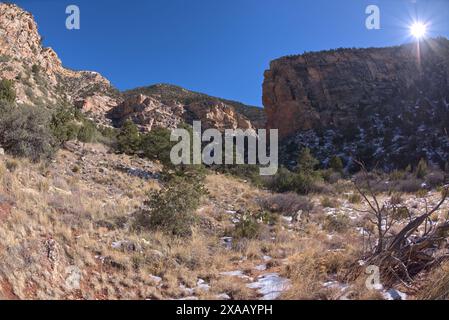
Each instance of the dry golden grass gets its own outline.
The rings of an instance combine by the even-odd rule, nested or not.
[[[323,196],[314,194],[311,199],[316,205],[309,219],[289,224],[279,217],[272,225],[264,224],[256,239],[234,239],[230,250],[220,240],[233,226],[231,212],[261,212],[259,200],[270,195],[268,191],[260,190],[239,179],[219,174],[209,174],[205,181],[209,193],[198,213],[201,222],[194,228],[192,237],[184,239],[174,238],[159,232],[137,232],[128,227],[132,213],[139,207],[147,196],[148,191],[160,188],[158,181],[141,179],[114,169],[113,163],[119,161],[135,166],[140,160],[124,156],[84,152],[83,159],[70,151],[61,150],[54,162],[47,164],[33,164],[25,160],[6,157],[0,158],[0,197],[12,205],[10,210],[0,216],[0,298],[37,299],[179,299],[194,296],[200,299],[214,299],[224,294],[233,299],[249,299],[258,297],[257,291],[247,287],[250,279],[264,273],[275,272],[291,280],[291,288],[281,296],[286,299],[338,299],[341,295],[340,290],[323,288],[323,283],[335,279],[340,279],[350,265],[361,256],[361,240],[354,228],[330,234],[325,228],[326,215],[320,205]],[[362,277],[351,284],[350,298],[373,299],[380,298],[379,293],[367,290]],[[73,267],[80,272],[80,287],[68,287],[67,278]],[[436,297],[446,290],[446,283],[429,289],[427,297]],[[241,270],[246,277],[222,276],[220,272]],[[449,272],[444,268],[429,279],[444,279]],[[197,288],[200,279],[209,284],[209,290]],[[254,267],[266,263],[267,271],[258,271]],[[348,191],[348,185],[340,181],[340,189]],[[339,203],[344,200],[335,196],[331,199]],[[125,242],[121,248],[116,244]]]
[[[421,289],[418,294],[416,298],[420,300],[445,300],[449,299],[449,263],[447,262],[435,269],[429,274],[427,278],[424,282]]]

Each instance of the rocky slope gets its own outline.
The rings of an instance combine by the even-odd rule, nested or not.
[[[285,57],[272,62],[269,70],[265,72],[265,80],[263,86],[263,100],[266,113],[268,128],[278,128],[289,149],[295,151],[301,144],[313,148],[314,152],[325,164],[331,155],[340,155],[350,167],[354,158],[361,159],[371,165],[378,163],[388,168],[412,164],[423,157],[443,166],[449,154],[449,140],[447,134],[449,123],[449,40],[442,38],[427,40],[420,45],[420,59],[417,53],[417,43],[412,43],[397,47],[361,49],[343,49]]]
[[[96,121],[103,124],[110,124],[112,118],[115,125],[120,125],[128,118],[132,119],[146,131],[155,126],[172,128],[183,122],[201,119],[206,127],[216,127],[220,129],[238,127],[243,129],[257,127],[263,127],[265,122],[263,112],[260,108],[250,107],[236,102],[210,97],[206,95],[189,91],[176,86],[160,85],[136,89],[123,93],[115,89],[108,80],[96,72],[86,71],[75,71],[64,68],[56,53],[50,48],[44,48],[35,22],[32,15],[15,5],[1,3],[0,8],[0,79],[13,79],[17,97],[16,103],[49,107],[66,104],[74,105],[90,115]]]
[[[153,86],[138,88],[124,92],[124,102],[111,110],[109,116],[115,124],[119,125],[127,119],[131,119],[144,128],[150,130],[154,126],[161,126],[170,128],[174,128],[182,122],[186,122],[191,124],[193,120],[201,120],[203,128],[233,129],[240,128],[240,129],[261,128],[265,126],[265,117],[262,109],[245,105],[237,102],[227,100],[209,96],[201,93],[193,92],[180,87],[166,84],[158,84]]]
[[[109,81],[96,72],[84,71],[74,71],[63,67],[62,63],[53,49],[43,47],[41,37],[38,32],[37,26],[31,14],[12,4],[0,3],[0,78],[13,80],[17,97],[17,103],[42,106],[52,106],[67,103],[74,104],[94,114],[101,114],[120,101],[119,93],[112,86]]]

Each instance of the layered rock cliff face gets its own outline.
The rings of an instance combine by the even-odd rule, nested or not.
[[[155,127],[176,128],[183,120],[182,116],[184,112],[182,105],[176,103],[170,104],[165,104],[158,100],[148,96],[140,94],[130,96],[126,97],[124,101],[110,110],[109,111],[107,116],[113,121],[114,125],[118,127],[122,126],[125,121],[129,119],[138,125],[146,131],[151,131],[151,129]]]
[[[114,124],[120,126],[127,118],[131,119],[144,130],[150,130],[154,127],[174,128],[182,122],[190,122],[194,120],[201,120],[205,127],[214,127],[222,129],[239,127],[243,129],[264,127],[265,119],[262,109],[189,91],[176,86],[160,85],[136,89],[123,93],[115,89],[108,80],[95,71],[75,71],[64,68],[56,53],[50,48],[44,48],[35,22],[32,15],[15,5],[0,3],[0,79],[13,80],[18,104],[51,107],[61,105],[73,105],[85,112],[93,119],[104,125]]]
[[[331,156],[338,155],[344,158],[347,165],[352,166],[355,159],[363,160],[373,166],[377,164],[389,168],[411,164],[422,158],[441,164],[447,161],[449,153],[449,143],[447,133],[449,126],[449,40],[442,38],[425,40],[420,44],[419,55],[417,42],[397,47],[361,49],[343,49],[285,57],[272,62],[269,70],[265,72],[265,80],[263,86],[263,100],[267,118],[267,127],[278,129],[285,145],[291,151],[286,151],[288,161],[293,161],[297,149],[303,146],[311,147],[314,153],[325,165]]]
[[[124,102],[111,110],[108,115],[116,125],[120,126],[126,119],[131,119],[137,124],[150,131],[152,127],[159,127],[176,128],[182,121],[191,124],[195,120],[201,120],[203,129],[212,128],[216,128],[222,131],[226,129],[234,129],[239,128],[244,130],[249,129],[263,128],[265,124],[265,117],[262,109],[255,107],[247,106],[237,102],[227,100],[209,96],[204,94],[193,92],[177,86],[162,84],[152,86],[134,89],[124,93]]]
[[[113,88],[109,81],[96,72],[82,71],[75,71],[64,68],[56,53],[50,48],[44,48],[35,22],[32,15],[15,5],[0,3],[0,78],[13,80],[17,97],[17,103],[30,105],[49,106],[66,103],[75,104],[84,109],[98,115],[120,102],[118,91]]]

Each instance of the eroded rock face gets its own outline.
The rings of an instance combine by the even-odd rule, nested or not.
[[[221,102],[202,101],[204,102],[195,102],[186,106],[185,107],[187,111],[194,115],[192,120],[200,120],[202,124],[203,128],[216,128],[222,131],[226,129],[240,129],[244,130],[249,129],[255,129],[248,118],[236,112],[234,108]]]
[[[43,47],[37,26],[32,15],[15,5],[0,3],[0,77],[14,81],[18,104],[41,105],[49,106],[66,103],[76,103],[86,111],[100,115],[120,101],[119,93],[112,86],[109,81],[96,72],[84,71],[75,71],[64,68],[54,49]]]
[[[111,109],[108,115],[116,126],[121,126],[126,120],[130,119],[146,131],[151,131],[153,127],[176,128],[182,121],[182,115],[184,112],[183,106],[175,103],[171,104],[165,104],[158,100],[141,94],[127,97],[121,104]]]
[[[312,53],[296,56],[286,57],[273,61],[266,72],[263,87],[263,101],[268,120],[268,127],[279,129],[282,136],[286,137],[300,131],[331,126],[342,127],[362,117],[364,108],[381,108],[385,105],[398,106],[403,101],[413,100],[422,89],[426,89],[427,96],[437,96],[441,98],[447,93],[449,68],[449,42],[445,39],[437,39],[421,45],[421,66],[418,62],[415,43],[397,47],[369,49],[349,49]],[[428,83],[434,84],[427,88]]]
[[[111,109],[108,115],[116,126],[121,126],[128,118],[138,125],[145,131],[151,131],[153,127],[176,128],[183,122],[190,124],[194,121],[199,120],[202,124],[202,128],[206,129],[211,128],[216,128],[222,131],[226,129],[254,129],[250,120],[235,111],[233,107],[220,102],[202,101],[192,102],[191,104],[185,105],[178,101],[164,102],[149,96],[138,94],[133,96],[129,96],[119,105]]]
[[[116,126],[120,126],[128,119],[130,119],[144,130],[148,131],[155,127],[174,128],[178,127],[180,123],[187,123],[191,125],[193,121],[198,120],[202,122],[202,129],[216,128],[222,131],[226,129],[254,129],[258,128],[258,118],[256,118],[255,124],[235,106],[215,98],[192,92],[178,87],[167,85],[156,85],[151,87],[133,90],[132,92],[126,94],[123,102],[117,106],[111,109],[108,115]],[[257,113],[253,109],[252,113]]]
[[[292,165],[299,149],[304,146],[311,148],[314,154],[325,166],[333,155],[341,156],[348,168],[354,167],[354,160],[362,160],[371,166],[378,165],[390,169],[416,163],[421,157],[442,165],[449,157],[449,141],[446,133],[449,126],[449,39],[439,38],[421,42],[419,60],[417,52],[417,43],[412,43],[396,47],[361,49],[343,49],[286,57],[273,61],[266,72],[263,87],[263,98],[268,128],[279,129],[280,135],[284,140],[282,153]]]

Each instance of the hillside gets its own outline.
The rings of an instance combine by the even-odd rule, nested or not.
[[[123,92],[123,103],[111,109],[107,116],[112,119],[115,125],[119,126],[127,119],[131,119],[142,128],[150,130],[154,127],[159,127],[174,128],[183,122],[190,124],[195,120],[201,120],[203,128],[216,128],[222,130],[227,128],[234,129],[264,128],[265,124],[265,117],[262,109],[257,107],[249,106],[237,102],[209,96],[201,93],[193,92],[177,86],[164,84],[157,84],[152,86],[133,89]]]
[[[156,98],[165,103],[169,103],[173,101],[177,101],[186,105],[196,102],[204,101],[209,102],[221,102],[234,108],[236,112],[241,114],[250,120],[256,128],[261,128],[265,127],[265,112],[259,107],[246,105],[239,102],[229,100],[215,97],[200,93],[188,90],[178,86],[167,84],[156,84],[151,86],[132,89],[124,92],[124,96],[130,96],[138,94],[141,94]]]

